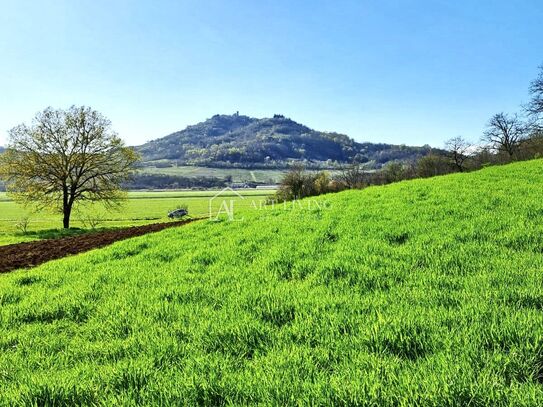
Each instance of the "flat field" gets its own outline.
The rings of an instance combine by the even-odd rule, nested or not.
[[[0,245],[22,242],[71,234],[83,233],[90,228],[89,219],[99,220],[98,228],[106,228],[135,226],[167,220],[167,213],[181,204],[186,204],[192,217],[204,217],[209,216],[210,208],[213,215],[220,211],[225,199],[230,206],[230,200],[234,201],[234,209],[252,206],[257,206],[275,191],[267,190],[243,189],[245,190],[227,191],[221,194],[215,199],[211,199],[221,191],[177,191],[145,192],[129,192],[126,204],[117,211],[109,211],[98,205],[90,207],[85,207],[73,214],[72,226],[80,230],[64,231],[58,229],[62,226],[62,216],[56,213],[43,212],[33,213],[9,199],[5,193],[0,193]],[[23,234],[17,225],[26,216],[29,220],[27,233]]]
[[[0,275],[0,404],[43,405],[75,404],[112,405],[298,405],[543,406],[543,161],[534,161],[486,169],[479,172],[412,181],[319,197],[321,204],[248,210],[236,221],[204,221],[116,243],[110,247],[48,263],[33,269]]]
[[[161,167],[146,166],[141,169],[141,173],[146,174],[157,174],[174,175],[188,177],[215,177],[223,179],[227,177],[231,177],[233,182],[254,182],[272,185],[279,183],[288,170],[282,169],[256,169],[252,170],[248,169],[228,168],[201,167],[191,166],[183,166]],[[337,174],[339,170],[325,170],[332,175]]]
[[[259,169],[251,170],[247,169],[225,168],[197,167],[193,166],[174,166],[170,167],[144,167],[141,173],[175,175],[189,177],[211,177],[224,178],[228,176],[232,177],[232,182],[256,182],[268,184],[274,184],[279,183],[286,171],[278,169]]]

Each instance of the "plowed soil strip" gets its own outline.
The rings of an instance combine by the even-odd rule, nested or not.
[[[8,272],[16,269],[33,267],[48,261],[84,252],[111,244],[117,241],[163,230],[167,228],[180,226],[199,219],[190,219],[182,221],[159,223],[100,232],[91,233],[75,236],[62,238],[0,246],[0,273]]]

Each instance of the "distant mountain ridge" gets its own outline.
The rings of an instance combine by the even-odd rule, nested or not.
[[[260,119],[237,114],[231,115],[216,115],[204,121],[137,147],[144,161],[175,160],[178,165],[189,165],[250,168],[267,167],[284,167],[293,162],[301,162],[310,166],[330,166],[335,164],[357,161],[377,168],[388,161],[416,159],[427,154],[432,150],[429,146],[419,147],[402,146],[386,144],[360,143],[343,134],[317,131],[281,115]]]

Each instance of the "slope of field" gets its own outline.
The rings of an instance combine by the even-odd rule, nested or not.
[[[413,181],[320,197],[321,205],[303,203],[236,214],[238,221],[198,223],[120,242],[107,248],[52,262],[28,271],[18,271],[0,276],[0,404],[104,404],[221,405],[225,404],[414,405],[543,405],[543,199],[543,161],[535,161],[438,178]]]

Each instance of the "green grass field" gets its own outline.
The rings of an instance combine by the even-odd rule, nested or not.
[[[543,406],[543,161],[532,161],[432,179],[418,180],[319,197],[322,204],[246,210],[241,221],[200,222],[120,242],[106,248],[0,276],[0,404],[42,405],[81,404],[110,405],[302,405]]]
[[[125,227],[157,222],[166,221],[168,211],[183,203],[187,205],[191,216],[196,217],[208,216],[210,209],[210,199],[220,191],[162,191],[160,192],[130,192],[126,204],[118,211],[107,211],[101,206],[86,207],[73,214],[72,226],[81,230],[76,230],[65,232],[59,229],[62,225],[60,214],[46,212],[32,213],[9,199],[5,193],[0,193],[0,245],[15,243],[84,232],[89,228],[88,222],[83,222],[88,218],[96,218],[100,220],[98,227],[103,228]],[[211,202],[211,212],[215,215],[221,208],[222,202],[225,198],[228,202],[232,199],[236,208],[256,206],[275,191],[247,189],[234,192],[227,192]],[[28,231],[25,235],[16,227],[17,223],[26,216],[30,217]]]

